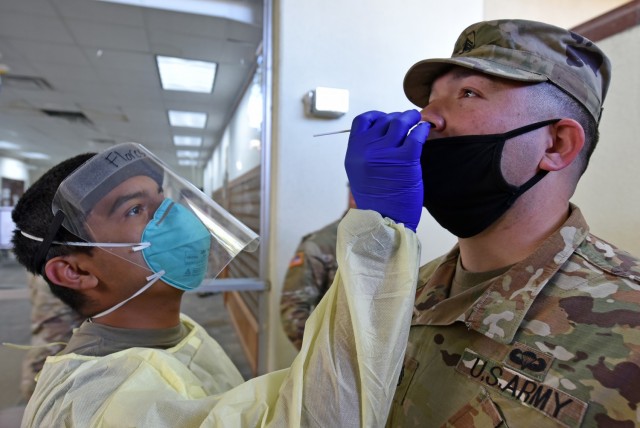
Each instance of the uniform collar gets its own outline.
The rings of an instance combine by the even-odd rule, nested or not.
[[[499,342],[506,343],[511,342],[537,295],[588,235],[588,226],[579,209],[572,204],[570,216],[560,228],[546,239],[536,251],[500,276],[484,282],[451,298],[448,298],[460,248],[455,247],[439,261],[439,265],[427,268],[419,277],[427,279],[425,285],[419,288],[412,325],[448,325],[457,321],[464,322],[467,327]]]

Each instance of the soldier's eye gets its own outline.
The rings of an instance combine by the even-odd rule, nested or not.
[[[469,98],[477,96],[477,93],[471,89],[467,88],[464,88],[462,91],[462,96],[465,98]]]

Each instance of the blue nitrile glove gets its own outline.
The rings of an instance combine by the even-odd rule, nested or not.
[[[358,209],[370,209],[378,212],[384,217],[389,217],[397,223],[401,223],[415,232],[420,219],[423,203],[423,185],[420,159],[422,147],[429,133],[430,125],[426,122],[420,123],[408,134],[409,130],[421,120],[421,114],[414,109],[405,112],[387,114],[376,111],[366,112],[356,117],[352,124],[345,161],[345,166],[351,189]]]

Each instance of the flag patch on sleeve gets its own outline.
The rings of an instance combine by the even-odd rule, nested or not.
[[[302,265],[304,261],[304,254],[301,252],[297,252],[291,260],[289,266],[290,268]]]

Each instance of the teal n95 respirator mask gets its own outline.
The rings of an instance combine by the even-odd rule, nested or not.
[[[25,236],[42,241],[41,250],[43,261],[50,245],[67,245],[96,247],[147,272],[146,282],[135,294],[119,304],[93,317],[106,315],[141,293],[159,280],[180,290],[196,289],[205,278],[215,278],[233,258],[242,251],[253,251],[257,248],[259,239],[256,234],[192,184],[179,176],[141,144],[123,143],[97,154],[82,165],[61,183],[54,197],[52,207],[54,218],[47,237],[34,237],[23,231]],[[58,227],[63,227],[80,238],[82,242],[57,242],[53,240]]]
[[[161,204],[156,211],[152,219],[146,226],[142,235],[142,243],[149,243],[141,251],[147,265],[156,273],[163,271],[162,280],[175,287],[184,290],[189,290],[197,288],[206,276],[211,243],[211,235],[209,231],[197,217],[184,207],[167,198]]]

